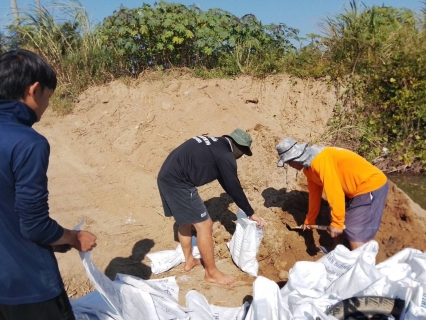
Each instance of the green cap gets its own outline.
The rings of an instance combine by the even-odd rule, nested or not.
[[[242,148],[244,149],[243,151],[246,155],[251,156],[252,156],[252,152],[250,149],[252,143],[252,139],[250,135],[242,129],[236,128],[230,135],[224,135],[233,139],[235,143],[241,146],[248,147],[246,148]]]

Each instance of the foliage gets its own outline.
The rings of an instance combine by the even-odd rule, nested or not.
[[[265,72],[273,71],[276,56],[293,49],[289,38],[297,34],[297,30],[289,28],[282,24],[278,25],[263,25],[252,15],[246,15],[240,19],[230,13],[220,9],[211,9],[205,12],[195,6],[188,6],[160,1],[152,7],[144,3],[141,8],[129,9],[122,7],[104,20],[99,32],[107,50],[115,49],[119,55],[127,72],[137,75],[144,69],[152,67],[163,69],[174,67],[205,68],[209,69],[218,68],[225,68],[225,73],[234,74],[251,70],[254,65]],[[274,51],[274,55],[269,58],[269,51]],[[270,59],[265,63],[265,57]]]
[[[103,51],[101,43],[91,28],[85,11],[77,1],[71,1],[66,5],[60,5],[55,15],[45,7],[31,9],[26,12],[21,13],[19,25],[8,27],[14,42],[8,45],[12,47],[22,47],[37,52],[53,66],[57,73],[59,86],[56,94],[63,100],[67,100],[60,104],[54,104],[54,108],[61,112],[67,112],[78,93],[89,85],[104,80],[108,75],[108,63],[113,59]],[[61,99],[53,99],[59,102]]]
[[[335,79],[344,81],[346,88],[345,95],[346,101],[345,106],[347,115],[342,126],[355,125],[364,129],[353,137],[360,142],[358,151],[371,160],[381,155],[384,150],[389,150],[388,157],[393,164],[402,164],[409,166],[418,161],[426,166],[426,102],[425,98],[426,82],[426,61],[424,57],[426,47],[424,30],[412,11],[387,7],[370,7],[360,10],[356,2],[352,0],[350,9],[335,17],[326,19],[327,31],[326,35],[322,40],[322,45],[326,48],[324,54],[329,62],[329,72]]]
[[[326,137],[333,137],[337,144],[348,144],[370,160],[385,159],[388,167],[426,167],[426,8],[417,16],[413,11],[388,7],[366,7],[353,0],[343,13],[324,19],[324,35],[308,34],[305,39],[298,37],[298,31],[283,24],[263,25],[252,13],[239,18],[229,12],[219,9],[204,11],[197,7],[162,1],[153,5],[143,4],[140,8],[130,9],[121,7],[95,28],[91,27],[84,10],[77,0],[66,0],[66,4],[52,2],[50,9],[44,8],[22,12],[19,25],[10,27],[6,34],[0,34],[0,53],[11,48],[24,47],[37,52],[50,62],[57,71],[59,82],[58,95],[54,98],[64,111],[69,110],[78,93],[91,84],[107,81],[112,77],[139,76],[145,69],[164,70],[178,67],[192,70],[197,76],[208,77],[235,76],[242,73],[257,76],[278,73],[286,73],[300,77],[325,78],[342,93],[341,105],[337,106]],[[298,49],[293,45],[300,41]]]
[[[6,41],[4,33],[1,33],[0,31],[0,54],[1,54],[5,52],[6,52]]]
[[[321,78],[329,75],[330,71],[330,65],[329,61],[324,54],[324,47],[321,41],[321,36],[314,34],[308,34],[306,39],[300,37],[299,41],[309,40],[308,44],[301,47],[299,50],[291,52],[282,58],[283,62],[282,71],[303,78],[308,77]]]

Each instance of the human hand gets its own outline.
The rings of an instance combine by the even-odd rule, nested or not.
[[[261,228],[265,227],[267,224],[261,217],[256,214],[252,214],[249,218],[250,220],[255,221],[257,222],[257,226]]]
[[[79,251],[84,252],[91,251],[97,245],[96,243],[97,237],[91,233],[87,231],[76,231],[77,233],[77,240],[74,244],[73,247]]]
[[[327,231],[333,239],[334,238],[335,238],[339,236],[343,233],[343,229],[340,229],[335,227],[331,225],[327,227]]]
[[[302,230],[305,231],[306,230],[310,230],[311,229],[310,226],[304,223],[302,226]]]

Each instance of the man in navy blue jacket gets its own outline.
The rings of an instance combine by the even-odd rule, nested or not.
[[[202,200],[198,194],[196,187],[218,180],[225,191],[246,214],[252,220],[257,222],[258,226],[263,227],[265,223],[254,211],[250,205],[242,188],[237,175],[237,165],[236,160],[245,155],[252,156],[250,148],[252,140],[248,133],[237,128],[229,135],[218,137],[197,136],[190,139],[172,151],[165,161],[158,175],[158,185],[164,211],[166,216],[173,216],[178,225],[178,235],[185,259],[184,271],[189,271],[201,262],[194,258],[191,249],[191,227],[194,226],[197,232],[197,243],[205,269],[205,280],[210,282],[228,285],[235,282],[235,278],[218,270],[215,264],[212,234],[212,221]]]
[[[35,53],[25,50],[14,50],[0,56],[0,213],[0,320],[53,319],[75,319],[62,281],[54,251],[67,251],[72,248],[85,252],[90,250],[96,246],[96,237],[89,232],[68,230],[62,227],[54,220],[49,217],[47,175],[50,149],[48,141],[31,127],[35,122],[39,121],[48,106],[49,100],[55,89],[57,81],[55,73],[51,66]]]

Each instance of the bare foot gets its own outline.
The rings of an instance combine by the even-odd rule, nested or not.
[[[207,271],[206,270],[205,279],[206,281],[218,284],[225,285],[229,285],[233,284],[236,280],[237,279],[216,269],[214,272],[207,273]]]
[[[188,272],[188,271],[192,270],[195,266],[200,265],[201,265],[200,259],[197,259],[193,258],[191,259],[187,259],[189,260],[185,262],[184,270]]]

